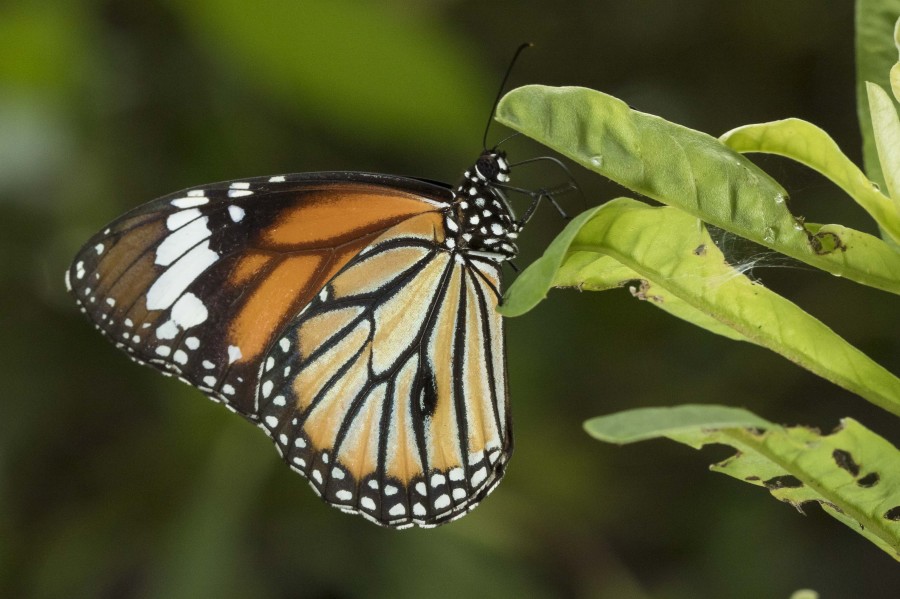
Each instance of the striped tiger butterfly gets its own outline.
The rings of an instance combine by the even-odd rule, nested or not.
[[[162,197],[123,215],[89,240],[66,273],[66,286],[98,329],[136,361],[180,378],[264,430],[288,465],[305,477],[327,503],[387,527],[434,526],[459,518],[475,507],[501,481],[513,447],[507,386],[503,322],[496,309],[501,299],[501,264],[517,255],[516,238],[545,192],[535,193],[524,218],[517,220],[502,188],[508,187],[510,167],[502,150],[486,149],[455,187],[415,178],[356,172],[324,172],[263,177],[200,186]]]

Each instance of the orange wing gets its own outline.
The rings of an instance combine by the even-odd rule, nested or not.
[[[512,449],[501,318],[497,311],[500,272],[497,262],[448,251],[442,245],[440,215],[426,212],[394,226],[353,259],[286,328],[265,359],[257,400],[261,426],[273,439],[287,464],[308,478],[315,491],[334,506],[389,527],[435,526],[462,516],[477,505],[501,479]]]
[[[174,374],[252,420],[257,420],[254,401],[261,362],[283,329],[347,263],[388,230],[409,220],[428,221],[439,238],[442,234],[441,214],[449,210],[453,195],[445,188],[411,179],[354,173],[320,173],[251,179],[207,186],[162,197],[120,218],[85,244],[66,274],[67,284],[81,307],[97,327],[138,362],[151,364],[168,374]]]

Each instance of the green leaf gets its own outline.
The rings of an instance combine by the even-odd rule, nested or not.
[[[877,183],[884,189],[885,185],[876,149],[869,109],[866,82],[872,82],[883,87],[889,84],[889,71],[897,61],[897,50],[892,42],[892,36],[897,18],[900,13],[900,0],[856,0],[856,22],[857,110],[863,141],[863,154],[865,170],[869,178]]]
[[[632,284],[638,289],[647,284],[644,294],[653,305],[667,309],[677,316],[717,333],[730,329],[732,338],[744,339],[777,352],[790,360],[900,416],[900,380],[843,339],[828,327],[786,299],[747,278],[727,263],[700,222],[686,213],[670,207],[652,207],[628,198],[620,198],[577,216],[550,245],[544,255],[522,272],[507,292],[501,312],[507,316],[521,315],[542,300],[552,286],[605,289]]]
[[[893,204],[840,149],[831,137],[822,129],[804,120],[791,118],[767,123],[747,125],[731,130],[720,137],[721,141],[736,151],[743,153],[758,152],[780,155],[801,163],[817,171],[839,186],[873,217],[876,221],[896,242],[900,242],[900,203]]]
[[[900,125],[894,103],[888,94],[879,86],[871,83],[867,83],[869,107],[872,120],[876,145],[883,175],[890,195],[894,200],[895,216],[900,210],[900,167]]]
[[[900,452],[887,441],[850,418],[842,420],[840,429],[829,435],[822,435],[817,431],[802,427],[783,427],[769,423],[743,410],[718,406],[687,405],[669,408],[639,409],[592,419],[585,423],[586,432],[601,440],[617,443],[626,443],[653,438],[666,437],[696,448],[709,444],[726,444],[736,449],[738,453],[713,466],[713,470],[768,489],[773,496],[800,509],[809,502],[819,503],[825,511],[864,536],[895,559],[900,561]]]
[[[900,294],[900,255],[877,237],[842,227],[815,231],[801,225],[786,207],[787,192],[749,160],[710,136],[631,109],[624,102],[602,93],[582,88],[555,88],[543,86],[526,86],[509,92],[499,103],[497,117],[500,122],[531,137],[620,184],[646,196],[679,208],[709,223],[809,264],[860,283]]]
[[[895,98],[900,102],[900,62],[896,62],[891,68],[889,78],[892,91]],[[900,51],[900,19],[898,19],[894,28],[894,41],[895,47],[899,53]]]
[[[673,407],[643,408],[623,411],[606,416],[593,418],[584,423],[584,428],[590,435],[599,440],[620,445],[678,434],[689,434],[698,430],[738,428],[756,428],[767,429],[774,425],[769,422],[744,409],[717,405],[694,405],[688,404]]]

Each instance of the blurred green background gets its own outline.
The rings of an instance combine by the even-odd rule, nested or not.
[[[629,3],[608,1],[414,2],[408,0],[232,3],[216,0],[4,2],[0,9],[0,286],[2,413],[0,420],[0,595],[7,597],[336,597],[468,596],[637,598],[786,597],[797,588],[816,588],[825,597],[897,597],[900,575],[894,561],[814,506],[804,517],[761,490],[706,471],[706,465],[729,454],[723,447],[696,451],[664,440],[621,448],[595,443],[580,430],[583,419],[621,409],[692,402],[746,406],[769,420],[831,429],[849,414],[897,444],[900,425],[885,412],[762,349],[704,333],[618,291],[599,294],[556,291],[531,314],[508,321],[509,369],[517,448],[505,480],[479,508],[462,520],[436,530],[387,531],[328,507],[280,459],[262,433],[186,386],[130,362],[95,332],[65,294],[62,273],[80,244],[114,217],[137,204],[191,185],[250,176],[318,170],[368,170],[455,181],[479,153],[483,126],[508,59],[519,42],[537,43],[517,64],[510,84],[584,85],[615,94],[634,107],[715,135],[742,124],[798,116],[824,127],[858,163],[860,138],[854,112],[853,3],[778,0]],[[752,274],[795,301],[895,373],[900,372],[896,298],[805,268],[759,268]],[[828,182],[783,160],[759,161],[792,192],[792,209],[816,222],[838,222],[875,232],[861,211]],[[521,240],[520,267],[531,261],[564,225],[552,209],[542,209]],[[624,193],[597,176],[573,166],[591,206]],[[519,183],[559,181],[559,171],[534,167],[514,173]],[[516,160],[549,153],[521,137],[504,146]],[[561,198],[572,214],[583,208],[576,196]],[[508,133],[495,124],[491,141]]]

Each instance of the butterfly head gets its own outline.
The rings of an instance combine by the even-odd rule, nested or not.
[[[506,158],[505,152],[494,150],[487,150],[482,153],[469,173],[471,181],[489,185],[495,185],[507,183],[509,179],[510,168]]]

